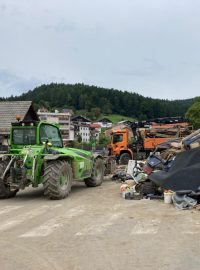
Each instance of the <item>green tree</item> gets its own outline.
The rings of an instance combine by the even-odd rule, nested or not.
[[[105,132],[101,132],[100,136],[99,137],[99,144],[106,146],[110,143],[111,138],[105,135]]]
[[[100,117],[101,113],[101,109],[97,107],[91,109],[91,113],[94,119],[98,119]]]
[[[133,92],[122,91],[81,84],[76,84],[52,83],[47,85],[44,84],[19,96],[12,96],[4,100],[32,100],[36,105],[40,105],[41,103],[45,103],[49,104],[50,109],[55,108],[73,108],[76,110],[84,110],[92,114],[96,114],[97,112],[92,111],[92,108],[100,108],[102,113],[107,114],[122,114],[126,116],[143,119],[143,115],[146,119],[151,119],[157,117],[184,116],[189,107],[198,100],[194,99],[180,100],[167,100],[155,99],[148,97],[143,97],[143,96]]]
[[[200,99],[197,99],[197,100],[188,110],[186,114],[186,116],[190,121],[194,127],[195,128],[200,128]]]
[[[82,141],[82,137],[79,133],[77,139],[78,143],[81,143]]]

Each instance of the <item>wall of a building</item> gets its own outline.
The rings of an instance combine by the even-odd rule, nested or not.
[[[58,123],[60,126],[60,130],[62,135],[63,141],[64,142],[69,141],[73,141],[74,139],[74,134],[73,125],[71,125],[71,114],[69,113],[65,113],[53,112],[55,113],[47,112],[40,112],[39,110],[38,115],[40,119],[40,120],[45,121],[52,123]]]
[[[90,140],[90,128],[86,126],[80,126],[79,129],[79,134],[80,134],[82,138],[82,142],[89,142]]]

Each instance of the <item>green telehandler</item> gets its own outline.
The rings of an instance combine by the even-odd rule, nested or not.
[[[24,189],[28,186],[38,187],[39,184],[43,184],[44,190],[44,195],[51,199],[62,199],[68,196],[71,190],[72,181],[84,181],[87,187],[93,187],[101,185],[104,177],[105,164],[102,156],[91,152],[72,148],[64,148],[59,128],[56,124],[52,124],[45,122],[25,122],[19,121],[12,124],[10,134],[10,144],[8,153],[0,155],[0,198],[2,199],[14,197],[18,191]]]

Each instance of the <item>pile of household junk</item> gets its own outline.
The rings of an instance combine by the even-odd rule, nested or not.
[[[123,198],[128,199],[164,199],[165,203],[173,203],[177,209],[191,209],[200,203],[200,129],[181,140],[176,139],[160,144],[149,156],[146,161],[134,160],[129,161],[128,167],[124,170],[120,170],[113,175],[113,180],[123,182],[120,188]]]

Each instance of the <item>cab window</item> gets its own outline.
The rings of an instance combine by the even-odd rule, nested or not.
[[[12,133],[12,143],[18,145],[32,145],[36,144],[36,129],[34,128],[29,128],[25,127],[27,128],[13,128]]]
[[[123,140],[123,134],[114,134],[113,139],[113,143],[116,143],[124,141]]]
[[[51,142],[53,146],[58,147],[63,147],[63,145],[60,133],[58,128],[54,126],[42,124],[40,128],[40,139],[41,143],[49,141],[50,142]]]

